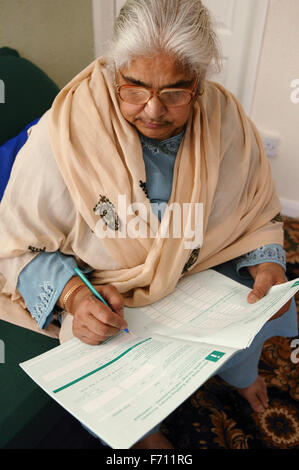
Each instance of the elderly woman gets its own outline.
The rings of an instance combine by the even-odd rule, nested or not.
[[[213,267],[222,273],[253,287],[247,301],[254,302],[263,297],[271,286],[285,282],[285,254],[283,248],[283,226],[279,217],[280,205],[259,135],[234,96],[218,84],[206,79],[211,63],[220,64],[217,43],[208,12],[200,0],[128,0],[116,21],[111,49],[107,57],[96,60],[70,82],[59,94],[52,107],[30,131],[29,139],[18,155],[0,209],[1,225],[0,270],[3,275],[2,298],[6,298],[5,319],[27,326],[29,316],[41,328],[51,332],[57,315],[63,311],[61,331],[94,346],[127,327],[123,311],[124,306],[134,307],[147,305],[172,292],[181,277]],[[237,354],[222,367],[220,376],[239,391],[249,402],[255,411],[264,411],[268,401],[265,383],[258,375],[258,361],[265,340],[276,335],[296,336],[297,332],[296,310],[293,301],[283,307],[263,328],[248,349]],[[186,250],[184,237],[162,237],[160,224],[167,204],[203,203],[202,243]],[[147,226],[153,211],[157,222],[155,237],[122,236],[132,221]],[[156,428],[134,447],[172,448],[164,436]],[[110,305],[111,309],[95,298],[74,271],[76,265],[81,268]],[[119,195],[125,196],[126,222],[120,216]],[[174,218],[170,211],[169,227],[174,228]],[[137,203],[146,210],[133,213]]]

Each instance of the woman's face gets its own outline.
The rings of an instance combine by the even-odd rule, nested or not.
[[[195,75],[185,69],[171,57],[165,54],[161,54],[150,58],[144,57],[140,57],[134,60],[128,65],[123,67],[117,72],[116,77],[118,85],[139,85],[156,91],[160,91],[164,88],[187,88],[192,90],[196,79]],[[189,117],[193,105],[193,101],[189,104],[177,107],[167,107],[162,103],[156,94],[144,105],[133,105],[123,101],[119,97],[119,103],[120,109],[125,119],[137,128],[139,132],[147,137],[155,139],[162,140],[169,138],[178,134],[182,131]]]

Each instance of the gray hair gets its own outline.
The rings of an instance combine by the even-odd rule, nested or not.
[[[205,79],[209,71],[217,72],[221,71],[220,47],[218,39],[213,27],[213,19],[208,10],[203,4],[201,0],[127,0],[114,25],[114,33],[110,45],[108,57],[115,64],[117,70],[138,56],[145,56],[149,57],[161,52],[171,54],[185,67],[199,75],[201,81]]]

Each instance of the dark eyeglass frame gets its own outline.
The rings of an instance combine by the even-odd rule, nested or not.
[[[161,94],[166,91],[172,92],[179,91],[184,91],[190,93],[190,98],[189,102],[183,105],[168,105],[164,104],[162,100],[160,100],[164,106],[174,108],[176,107],[187,106],[191,103],[196,93],[196,89],[199,81],[199,76],[197,75],[195,79],[195,83],[191,91],[189,88],[163,88],[162,90],[156,91],[153,89],[149,89],[143,86],[137,85],[132,85],[128,84],[120,85],[116,84],[116,88],[118,96],[124,102],[129,104],[133,104],[128,102],[121,97],[121,90],[125,88],[135,88],[142,89],[149,93],[149,97],[147,101],[139,105],[136,104],[136,106],[144,106],[152,99],[154,95],[157,95],[159,99]],[[200,93],[201,96],[204,93]]]

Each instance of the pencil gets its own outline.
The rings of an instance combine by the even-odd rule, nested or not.
[[[102,301],[102,302],[112,310],[111,307],[106,301],[100,294],[93,286],[85,276],[78,268],[74,268],[75,273],[79,276],[86,286],[88,287],[95,297]],[[127,333],[129,333],[129,330],[127,329],[123,330]]]

